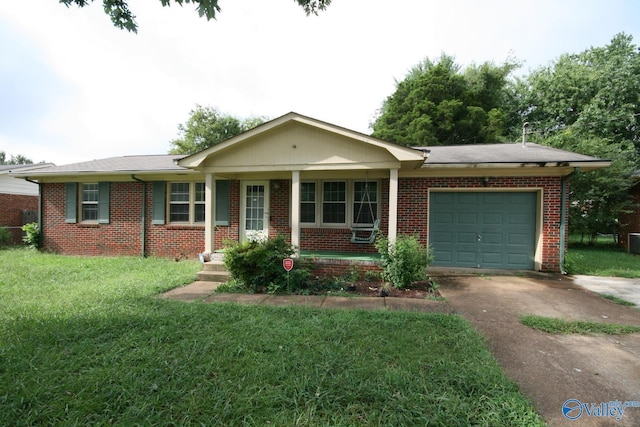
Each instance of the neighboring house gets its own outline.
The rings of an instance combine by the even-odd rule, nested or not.
[[[635,233],[640,234],[640,171],[637,171],[634,175],[636,182],[629,191],[630,196],[632,200],[632,206],[629,212],[620,215],[619,222],[620,226],[619,243],[629,250],[629,233]]]
[[[10,176],[10,172],[14,172],[30,170],[51,166],[50,164],[42,164],[32,165],[0,165],[0,227],[6,227],[12,232],[12,243],[20,243],[22,240],[22,225],[31,222],[37,222],[38,216],[39,195],[38,184],[18,179]]]
[[[566,209],[567,176],[577,168],[586,171],[608,166],[611,162],[534,144],[501,144],[408,148],[291,112],[194,155],[127,156],[54,167],[13,175],[41,182],[43,243],[46,250],[72,254],[134,255],[139,254],[169,257],[192,257],[223,248],[225,242],[283,234],[304,254],[324,251],[362,253],[376,253],[374,244],[367,239],[375,226],[393,242],[398,235],[416,235],[436,252],[433,265],[481,268],[560,270],[568,215]],[[352,227],[369,227],[360,235],[364,242],[352,243]]]

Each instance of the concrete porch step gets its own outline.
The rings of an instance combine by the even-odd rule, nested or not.
[[[210,261],[203,263],[202,271],[198,272],[196,276],[196,281],[202,281],[223,283],[229,281],[231,276],[229,272],[225,269],[224,264],[220,261]]]

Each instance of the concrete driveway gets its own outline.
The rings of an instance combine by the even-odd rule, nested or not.
[[[631,279],[616,277],[586,276],[587,275],[572,275],[574,283],[597,293],[611,295],[633,303],[640,309],[640,279]]]
[[[618,407],[615,401],[622,403],[626,401],[640,405],[640,334],[616,336],[606,335],[594,336],[554,335],[530,329],[522,325],[519,320],[522,315],[531,314],[567,319],[640,325],[640,309],[619,305],[573,283],[573,279],[557,275],[524,277],[484,275],[459,275],[443,274],[434,277],[443,295],[455,311],[465,316],[486,339],[490,349],[509,377],[519,384],[521,390],[533,403],[550,426],[640,426],[640,407],[627,407],[620,419],[610,415]],[[565,403],[569,416],[578,418],[572,421],[562,415]],[[585,404],[590,412],[574,408]],[[604,409],[604,416],[595,416]]]

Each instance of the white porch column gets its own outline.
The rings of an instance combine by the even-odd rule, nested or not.
[[[215,211],[214,206],[215,196],[215,178],[214,174],[207,174],[205,180],[205,245],[204,252],[213,252],[214,248],[215,220]]]
[[[291,192],[291,202],[292,206],[291,213],[291,243],[295,250],[298,256],[300,253],[300,171],[292,171]]]
[[[397,234],[397,217],[398,209],[397,211],[398,201],[398,169],[390,169],[389,190],[389,207],[388,230],[388,235],[389,243],[393,244],[396,240]]]

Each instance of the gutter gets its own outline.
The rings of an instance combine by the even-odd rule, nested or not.
[[[573,171],[567,175],[562,177],[561,190],[561,207],[560,232],[560,268],[561,274],[566,275],[567,273],[564,269],[564,265],[565,261],[566,251],[565,247],[566,243],[566,235],[567,213],[566,202],[567,204],[567,183],[569,179],[580,171],[579,167],[575,167]]]
[[[38,241],[38,245],[37,249],[40,250],[44,241],[44,231],[42,217],[43,206],[42,197],[42,190],[41,183],[33,180],[28,177],[24,177],[25,181],[39,185],[38,186],[38,221],[39,233],[40,235]]]
[[[135,176],[136,175],[132,173],[131,178],[135,181],[142,183],[142,196],[141,219],[141,254],[144,259],[146,256],[146,211],[147,189],[147,182],[140,179]]]

